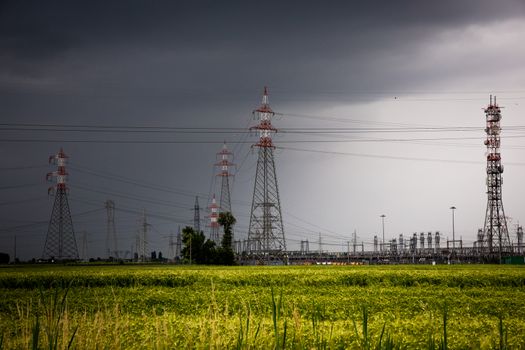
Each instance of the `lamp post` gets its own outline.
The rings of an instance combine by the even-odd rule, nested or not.
[[[451,206],[450,208],[452,211],[452,225],[453,243],[453,251],[455,251],[455,212],[456,208],[455,206]]]
[[[387,215],[383,214],[380,216],[382,220],[382,242],[381,251],[383,251],[385,243],[385,233],[384,224],[384,220],[386,216]]]

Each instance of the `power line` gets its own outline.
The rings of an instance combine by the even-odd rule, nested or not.
[[[483,164],[482,162],[463,160],[437,159],[428,158],[408,157],[395,156],[379,155],[359,153],[343,152],[320,150],[298,148],[290,147],[285,147],[281,146],[277,148],[288,150],[301,152],[305,152],[325,154],[340,155],[360,157],[370,158],[385,159],[405,160],[410,161],[440,162],[462,164],[474,164],[478,165]],[[521,166],[525,166],[525,163],[513,162],[507,162],[506,164],[516,165]]]

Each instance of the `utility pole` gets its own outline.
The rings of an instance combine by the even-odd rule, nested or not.
[[[14,239],[14,254],[13,263],[16,264],[17,260],[17,237],[15,232]]]
[[[380,216],[382,220],[382,240],[381,251],[385,250],[384,249],[385,243],[385,227],[384,220],[386,216],[387,215],[383,214]]]
[[[455,212],[456,208],[455,206],[451,206],[450,208],[452,212],[452,227],[453,241],[452,239],[453,247],[453,252],[455,252]]]

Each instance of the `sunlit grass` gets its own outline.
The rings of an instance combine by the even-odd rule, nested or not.
[[[162,348],[311,349],[338,348],[375,349],[411,348],[439,349],[444,348],[513,348],[525,346],[525,269],[519,267],[474,265],[470,266],[378,266],[245,267],[120,266],[11,268],[0,270],[0,285],[3,297],[0,301],[0,342],[4,348],[70,348],[83,349],[102,348],[121,349]]]

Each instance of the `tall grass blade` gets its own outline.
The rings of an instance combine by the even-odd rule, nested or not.
[[[38,348],[39,337],[40,331],[40,325],[39,314],[37,311],[35,318],[35,322],[32,328],[32,338],[31,349],[33,350],[37,350]]]

